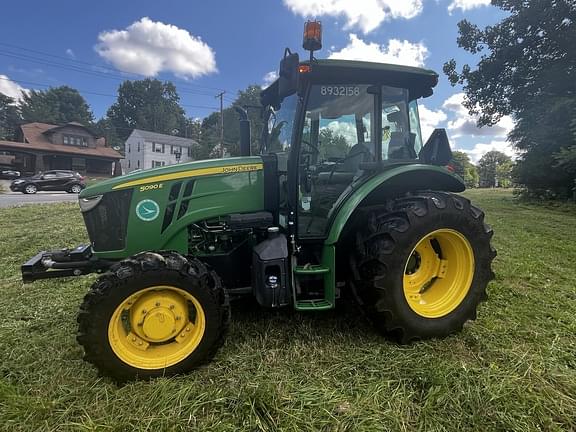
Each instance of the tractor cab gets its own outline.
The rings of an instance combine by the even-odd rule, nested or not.
[[[264,129],[262,154],[276,154],[280,169],[288,174],[281,189],[287,194],[285,201],[297,210],[299,238],[320,238],[325,235],[329,217],[337,201],[348,188],[376,172],[398,164],[412,164],[418,161],[423,145],[416,99],[431,95],[438,78],[434,72],[411,67],[342,60],[313,60],[298,64],[296,85],[288,93],[281,77],[261,94],[268,127]]]
[[[265,160],[272,158],[277,166],[279,184],[266,187],[278,187],[279,201],[279,226],[289,235],[297,251],[292,264],[295,305],[298,310],[333,308],[337,290],[335,246],[330,242],[331,232],[339,227],[340,210],[358,190],[371,179],[395,167],[420,164],[445,165],[452,157],[445,134],[424,145],[420,127],[417,98],[430,96],[439,76],[433,71],[413,67],[346,60],[314,59],[312,51],[321,47],[320,33],[309,30],[320,23],[310,22],[305,26],[304,47],[311,50],[310,60],[300,62],[298,55],[287,50],[280,64],[279,78],[262,92],[261,99],[266,126],[263,131],[261,154]],[[424,183],[431,170],[423,169],[421,178]]]

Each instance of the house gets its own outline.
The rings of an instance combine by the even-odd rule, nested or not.
[[[139,169],[145,169],[191,161],[194,147],[199,146],[195,140],[136,129],[134,129],[128,138],[125,143],[125,157],[122,163],[123,174]]]
[[[105,139],[94,134],[91,130],[79,123],[72,122],[62,125],[57,125],[36,122],[20,125],[15,141],[0,141],[0,154],[16,169],[24,173],[35,173],[43,171],[59,169],[77,171],[83,174],[101,176],[109,176],[113,174],[114,164],[122,158],[121,154],[113,149],[106,146]]]

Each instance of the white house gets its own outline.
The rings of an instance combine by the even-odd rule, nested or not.
[[[199,145],[195,140],[169,135],[134,129],[128,138],[125,143],[125,158],[121,161],[123,172],[126,173],[139,169],[145,169],[192,161],[192,149]]]

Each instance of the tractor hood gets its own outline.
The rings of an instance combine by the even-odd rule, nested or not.
[[[263,166],[262,159],[258,156],[242,157],[206,160],[190,162],[157,168],[136,171],[119,177],[108,179],[88,187],[80,193],[79,198],[87,198],[118,190],[156,184],[172,180],[229,174],[262,170]]]

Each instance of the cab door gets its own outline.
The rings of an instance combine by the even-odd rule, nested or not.
[[[375,115],[379,97],[373,86],[366,84],[318,85],[314,84],[310,88],[303,122],[302,135],[299,152],[297,204],[298,238],[303,239],[325,238],[329,219],[339,199],[352,184],[364,175],[363,164],[376,160],[380,111]]]

